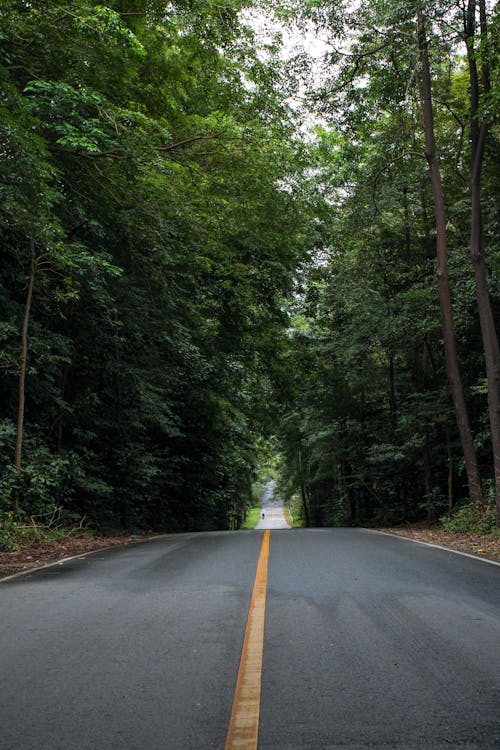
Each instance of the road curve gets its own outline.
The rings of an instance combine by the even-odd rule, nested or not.
[[[346,748],[499,750],[500,742],[500,567],[452,553],[357,529],[270,531],[259,741],[260,750],[313,750]],[[201,750],[224,747],[249,605],[262,538],[262,532],[177,534],[133,547],[109,550],[0,584],[0,750],[108,750],[140,749]]]

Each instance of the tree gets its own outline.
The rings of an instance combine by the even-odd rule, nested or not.
[[[11,147],[6,174],[8,200],[2,205],[2,237],[6,261],[0,272],[2,317],[7,319],[1,417],[9,447],[14,442],[15,380],[23,382],[24,461],[15,453],[21,477],[12,479],[10,462],[2,458],[4,486],[19,485],[19,509],[27,514],[55,502],[104,526],[141,524],[175,529],[238,525],[249,497],[259,433],[269,424],[262,401],[271,391],[265,363],[287,325],[282,303],[291,288],[293,269],[308,244],[309,213],[298,184],[306,166],[285,94],[274,85],[280,73],[256,52],[251,33],[238,20],[239,3],[172,3],[165,14],[164,3],[117,2],[99,5],[80,0],[74,3],[8,3],[2,15],[2,71],[10,97],[5,102]],[[57,485],[47,499],[46,478],[58,474]],[[13,332],[22,327],[22,347]],[[283,221],[293,228],[285,234],[280,230]],[[32,283],[24,290],[27,269]]]
[[[435,142],[431,87],[431,78],[424,16],[420,6],[417,11],[418,43],[421,56],[421,75],[420,84],[421,102],[425,139],[425,156],[430,168],[436,227],[437,272],[447,376],[452,397],[465,461],[470,497],[474,503],[481,503],[482,493],[478,465],[458,363],[452,315],[451,299],[448,280],[448,269],[446,225],[443,190]]]
[[[487,12],[484,0],[478,2],[480,23],[479,43],[476,50],[476,3],[470,0],[463,14],[464,37],[466,45],[470,87],[470,112],[469,119],[471,159],[470,175],[471,209],[470,250],[475,273],[476,293],[485,359],[488,392],[489,415],[495,476],[497,524],[500,527],[500,352],[488,285],[484,243],[481,193],[482,189],[482,170],[489,124],[484,114],[486,110],[491,92]],[[478,68],[478,59],[482,67],[481,84]],[[480,110],[481,98],[483,102],[483,116]]]
[[[311,444],[311,457],[322,466],[309,481],[318,483],[326,473],[332,486],[323,480],[323,505],[335,505],[336,486],[355,503],[350,510],[369,518],[379,503],[387,518],[392,511],[398,520],[425,509],[431,520],[457,499],[457,480],[462,470],[448,410],[443,404],[443,363],[440,356],[438,319],[431,301],[433,228],[429,217],[436,198],[439,258],[438,277],[443,314],[447,367],[453,385],[470,477],[470,498],[480,498],[479,464],[486,477],[492,469],[487,457],[489,435],[485,425],[485,390],[477,373],[481,364],[467,269],[461,254],[469,231],[463,219],[467,202],[462,159],[466,102],[463,96],[463,62],[457,55],[459,37],[450,24],[453,8],[430,9],[432,35],[420,37],[420,50],[415,45],[415,4],[385,2],[352,8],[312,2],[298,10],[321,28],[321,38],[329,44],[319,86],[312,92],[314,104],[328,123],[327,128],[318,128],[320,155],[315,167],[318,182],[330,202],[332,214],[319,256],[324,264],[324,288],[315,292],[319,305],[309,323],[320,361],[327,350],[335,360],[335,368],[342,383],[348,383],[354,400],[346,403],[350,429],[343,429],[349,453],[339,463],[344,441],[338,442],[339,398],[328,377],[322,374],[315,390],[328,394],[334,405],[307,399],[301,409],[290,407],[296,416],[308,407],[314,417],[314,427],[300,418],[302,444]],[[424,118],[417,85],[420,57],[424,63]],[[430,162],[434,192],[429,196],[429,182],[421,166],[424,152]],[[317,326],[326,304],[338,312]],[[380,499],[381,477],[393,476],[385,490],[387,501]],[[338,296],[350,303],[347,314],[340,314]],[[345,360],[358,340],[357,360]],[[463,369],[465,388],[457,384],[458,367]],[[339,266],[350,281],[339,286]],[[452,286],[456,344],[452,339]],[[339,337],[339,327],[350,331],[350,339]],[[431,85],[437,109],[432,108]],[[432,40],[432,66],[428,55]],[[371,393],[377,409],[371,410]],[[357,367],[364,377],[356,379]],[[364,488],[372,495],[364,499]],[[448,211],[448,227],[443,218]]]

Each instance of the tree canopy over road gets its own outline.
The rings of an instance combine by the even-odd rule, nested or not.
[[[0,515],[5,530],[12,521],[60,510],[68,520],[85,518],[102,528],[210,529],[239,527],[251,500],[252,482],[267,439],[272,435],[282,454],[282,490],[301,495],[308,524],[317,526],[435,519],[459,504],[474,524],[491,528],[500,512],[500,360],[495,322],[499,307],[498,181],[499,17],[485,0],[440,3],[386,0],[353,4],[321,0],[250,3],[237,0],[118,0],[101,4],[83,0],[4,0],[0,16]]]

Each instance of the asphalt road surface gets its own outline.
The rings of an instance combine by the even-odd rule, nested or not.
[[[500,566],[400,539],[357,529],[294,530],[270,531],[259,741],[260,750],[346,748],[498,750],[500,741]],[[141,749],[201,750],[224,747],[256,566],[264,532],[178,534],[129,547],[98,553],[0,584],[0,749],[5,750],[104,750]]]

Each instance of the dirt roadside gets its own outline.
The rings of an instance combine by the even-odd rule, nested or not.
[[[410,524],[405,526],[381,528],[375,530],[442,546],[476,555],[485,558],[500,562],[500,536],[493,534],[487,534],[481,535],[447,531],[441,528],[423,524]]]
[[[70,557],[97,550],[119,545],[124,545],[151,538],[155,534],[140,533],[105,537],[76,536],[66,538],[60,541],[52,541],[46,540],[26,546],[18,551],[8,552],[0,552],[0,579],[16,573],[38,567]]]

